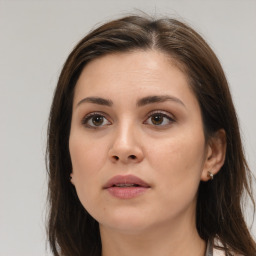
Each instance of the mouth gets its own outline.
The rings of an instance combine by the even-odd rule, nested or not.
[[[105,184],[104,189],[106,189],[112,187],[143,187],[148,188],[151,186],[144,181],[136,176],[132,175],[127,175],[123,176],[121,175],[117,175],[112,178]]]
[[[118,175],[109,180],[104,187],[105,191],[106,190],[113,196],[120,199],[130,199],[138,196],[141,195],[147,191],[150,187],[150,185],[141,179],[133,175],[128,175],[124,176]]]
[[[136,184],[115,184],[111,187],[140,187],[140,185]]]

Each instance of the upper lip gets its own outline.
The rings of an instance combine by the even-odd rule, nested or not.
[[[104,185],[104,189],[111,187],[118,184],[134,184],[138,185],[142,187],[151,187],[146,182],[139,178],[133,175],[117,175],[112,178]]]

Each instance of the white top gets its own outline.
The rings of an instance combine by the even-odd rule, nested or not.
[[[224,251],[219,249],[213,248],[212,252],[213,252],[212,256],[224,256],[226,255]],[[214,242],[215,245],[220,245],[220,246],[222,245],[220,241],[217,239],[215,239]],[[232,255],[237,256],[242,256],[244,255],[234,253],[233,251],[232,254]]]
[[[205,256],[226,256],[225,251],[224,251],[220,249],[214,248],[213,244],[211,240],[209,240],[207,244],[206,252]],[[216,237],[214,240],[214,244],[217,245],[222,246],[222,244]],[[243,255],[234,254],[232,255],[237,256],[241,256]]]
[[[221,250],[215,249],[213,249],[213,256],[225,256],[225,252]]]

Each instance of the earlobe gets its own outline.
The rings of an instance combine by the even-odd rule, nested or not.
[[[207,152],[203,170],[202,172],[201,179],[203,181],[208,181],[213,179],[214,175],[215,175],[219,172],[225,161],[226,151],[226,133],[224,129],[219,129],[210,139],[207,148]]]
[[[70,176],[70,182],[74,185],[73,175],[73,171],[71,171]]]
[[[212,172],[208,171],[207,174],[210,179],[213,180],[214,176],[214,174]]]

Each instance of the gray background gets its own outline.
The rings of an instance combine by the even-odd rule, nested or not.
[[[242,135],[245,145],[246,155],[252,170],[256,175],[256,137],[255,133],[256,129],[256,84],[256,1],[244,0],[208,1],[143,0],[75,1],[24,1],[0,1],[0,128],[0,172],[0,256],[39,256],[48,255],[46,251],[45,224],[46,198],[47,184],[44,160],[47,120],[52,96],[60,70],[67,56],[76,43],[91,29],[103,22],[121,15],[135,12],[139,9],[150,14],[161,14],[181,18],[190,24],[204,36],[215,51],[221,62],[228,78],[242,129]],[[255,238],[256,234],[256,223],[252,229]],[[247,207],[247,213],[252,212]]]

